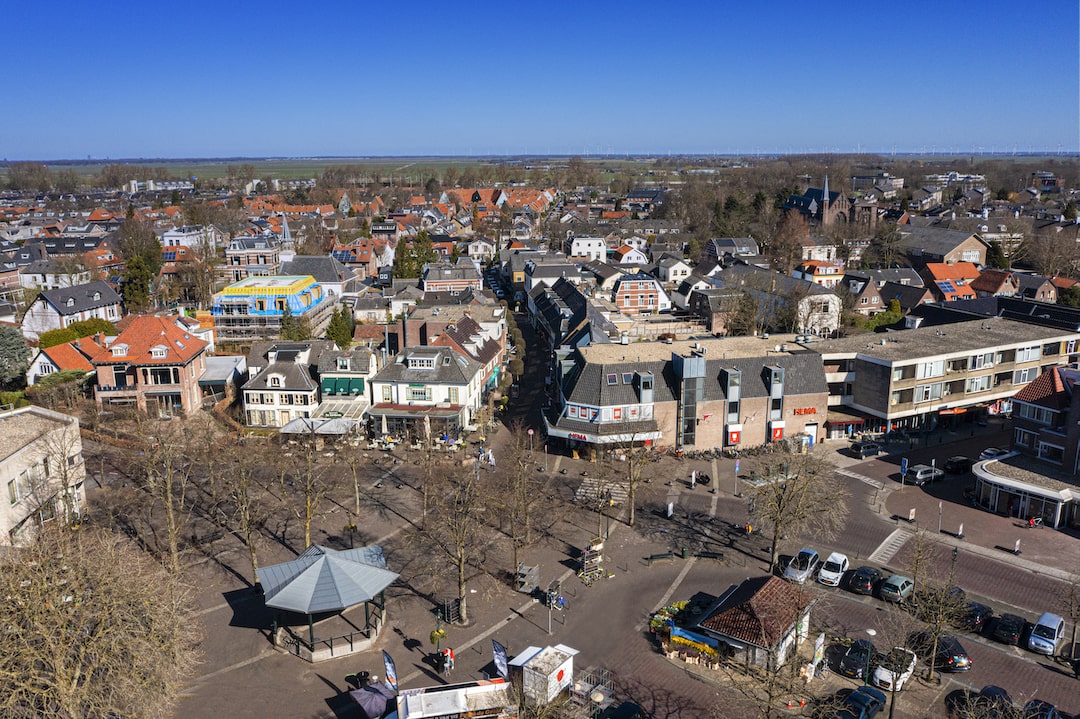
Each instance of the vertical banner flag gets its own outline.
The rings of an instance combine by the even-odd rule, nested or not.
[[[496,640],[492,640],[493,649],[494,663],[499,674],[503,679],[508,679],[508,658],[506,648]]]
[[[396,669],[394,662],[388,653],[384,650],[382,653],[384,662],[385,674],[385,684],[393,691],[398,692]]]

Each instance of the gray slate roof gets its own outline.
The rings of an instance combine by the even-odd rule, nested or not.
[[[469,383],[482,368],[476,361],[449,348],[437,347],[410,347],[398,354],[395,361],[387,365],[374,376],[373,381],[384,382],[403,382],[451,384],[457,385]],[[430,357],[434,359],[434,368],[410,368],[406,359],[412,356]]]
[[[747,291],[757,291],[778,296],[792,297],[799,293],[804,296],[815,295],[831,295],[836,293],[808,280],[804,280],[750,265],[736,264],[721,271],[713,277],[713,283],[720,287],[742,288]]]
[[[84,311],[115,304],[120,305],[123,299],[105,281],[97,280],[86,284],[60,289],[43,291],[38,295],[53,306],[60,315],[74,315]],[[68,299],[73,300],[73,304],[68,306]]]
[[[599,363],[587,361],[588,352],[577,351],[575,365],[564,380],[564,389],[568,402],[593,406],[627,405],[639,402],[636,387],[623,383],[623,373],[652,372],[655,378],[654,389],[654,402],[674,401],[677,397],[679,384],[674,370],[673,359],[644,361],[635,358],[636,353],[633,345],[626,345],[625,360]],[[827,388],[820,355],[815,353],[800,351],[789,353],[774,353],[767,356],[744,356],[735,358],[707,357],[703,401],[726,399],[721,381],[721,369],[739,369],[742,374],[742,398],[769,397],[769,387],[764,369],[767,365],[785,367],[785,396],[827,392]],[[608,374],[617,374],[616,384],[608,384]],[[610,355],[615,345],[611,345],[605,352]],[[719,346],[723,348],[723,340],[718,340]]]
[[[913,225],[900,226],[900,248],[907,252],[916,251],[922,255],[942,257],[953,251],[961,244],[973,236],[973,233],[936,227],[925,227]]]
[[[281,263],[280,274],[285,275],[306,276],[311,275],[317,282],[337,284],[350,277],[352,273],[340,262],[332,256],[295,256],[291,261]]]
[[[251,390],[272,389],[276,391],[285,390],[294,390],[311,391],[317,389],[317,384],[311,374],[311,370],[308,365],[299,363],[293,359],[291,352],[279,352],[277,361],[271,363],[243,385],[243,390]],[[281,387],[270,387],[270,375],[281,375],[283,379]]]

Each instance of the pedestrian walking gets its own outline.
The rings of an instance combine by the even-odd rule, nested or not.
[[[1073,672],[1076,679],[1080,680],[1080,656],[1074,656],[1071,660],[1071,667]]]

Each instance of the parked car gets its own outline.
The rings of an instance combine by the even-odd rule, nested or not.
[[[983,450],[980,454],[979,459],[984,460],[996,459],[1009,454],[1010,451],[995,447],[990,447]]]
[[[796,556],[791,559],[784,571],[784,578],[799,584],[805,583],[808,578],[812,577],[818,567],[819,561],[819,555],[815,550],[808,548],[802,548]]]
[[[884,574],[876,568],[868,566],[862,566],[855,570],[848,583],[848,589],[854,593],[865,595],[872,595],[883,578]]]
[[[875,655],[875,649],[870,640],[860,639],[855,641],[849,646],[839,662],[839,671],[842,675],[854,678],[863,679],[868,678],[872,661]]]
[[[879,591],[880,597],[884,600],[900,604],[907,599],[911,595],[914,588],[914,582],[911,578],[900,575],[892,575],[882,583]]]
[[[961,455],[956,455],[947,459],[944,466],[944,471],[949,473],[958,474],[969,472],[972,468],[974,462],[971,458]]]
[[[972,666],[972,661],[963,646],[955,636],[947,634],[941,636],[938,640],[936,653],[933,652],[933,640],[931,635],[924,630],[913,634],[909,639],[908,645],[925,661],[930,662],[932,658],[934,665],[937,670],[948,672],[959,672],[968,671]]]
[[[882,450],[882,446],[876,442],[866,441],[857,441],[852,444],[850,448],[850,453],[855,457],[862,459],[880,454]]]
[[[878,659],[878,664],[873,673],[872,682],[875,686],[890,691],[894,690],[898,691],[902,690],[904,686],[914,673],[917,662],[917,655],[908,648],[896,647],[886,654]]]
[[[993,685],[988,685],[983,687],[979,694],[980,702],[988,711],[983,715],[989,718],[1010,716],[1013,708],[1013,702],[1011,697],[1005,689],[999,686]]]
[[[991,627],[991,637],[997,641],[1009,645],[1018,645],[1025,625],[1025,621],[1022,617],[1009,613],[1005,613],[995,619]]]
[[[881,711],[886,701],[884,693],[877,689],[869,686],[860,686],[844,698],[844,706],[834,715],[839,719],[871,719]]]
[[[839,586],[840,583],[849,566],[849,561],[846,555],[836,552],[830,554],[821,568],[818,575],[818,581],[823,584],[830,586]]]
[[[1053,704],[1039,699],[1032,699],[1025,704],[1022,711],[1022,719],[1063,719],[1062,715]]]
[[[1056,614],[1048,612],[1042,614],[1033,627],[1028,642],[1028,649],[1037,653],[1053,656],[1057,653],[1064,639],[1065,633],[1065,623],[1062,617]]]
[[[983,604],[976,602],[969,602],[959,620],[958,625],[975,632],[982,632],[987,625],[991,622],[994,616],[993,610],[989,607]]]
[[[918,486],[923,486],[924,484],[931,483],[942,477],[944,474],[943,470],[937,468],[930,465],[919,464],[910,468],[907,475],[906,481]]]

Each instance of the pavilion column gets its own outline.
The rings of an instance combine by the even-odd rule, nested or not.
[[[309,633],[309,639],[312,651],[314,651],[314,640],[313,619],[313,615],[309,613],[308,615]]]

